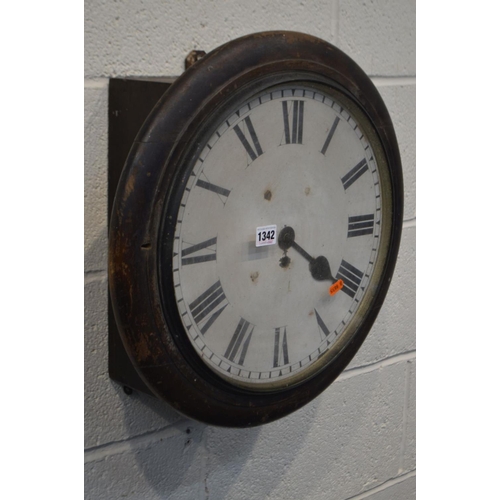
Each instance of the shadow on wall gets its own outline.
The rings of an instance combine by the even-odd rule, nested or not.
[[[260,427],[245,429],[218,428],[189,420],[179,414],[166,403],[136,391],[129,395],[125,394],[121,385],[109,379],[107,372],[107,321],[103,320],[99,328],[86,333],[86,351],[96,351],[97,358],[86,369],[86,425],[90,447],[111,442],[125,443],[128,449],[87,464],[86,495],[91,499],[134,498],[161,498],[176,499],[210,498],[227,499],[242,498],[246,500],[272,497],[274,493],[291,498],[306,498],[313,486],[303,478],[313,477],[320,493],[323,485],[332,483],[333,469],[349,461],[350,440],[358,441],[356,436],[340,431],[347,426],[351,429],[363,426],[363,412],[354,404],[348,419],[344,423],[337,421],[332,433],[332,415],[337,414],[336,407],[347,404],[341,385],[328,390],[328,397],[321,396],[303,408],[284,418]],[[101,282],[100,300],[107,304],[107,282]],[[101,239],[94,248],[89,249],[90,256],[104,245]],[[91,302],[88,307],[97,308],[96,304]],[[100,314],[107,315],[105,306]]]
[[[289,480],[284,473],[298,456],[303,459],[302,449],[315,419],[317,404],[313,403],[300,412],[263,426],[244,429],[214,427],[190,420],[181,420],[159,434],[149,446],[139,442],[132,444],[134,459],[138,471],[133,471],[138,483],[145,482],[141,489],[120,492],[130,498],[151,498],[151,489],[155,492],[154,498],[182,499],[205,498],[229,499],[240,498],[247,500],[252,499],[272,498],[272,491],[284,488],[279,482]],[[127,396],[123,392],[120,397],[124,400],[129,397],[139,399],[142,405],[161,415],[162,411],[154,398],[137,393]],[[129,407],[123,414],[124,422],[133,426],[140,414]],[[170,407],[165,403],[165,409]]]
[[[403,413],[404,397],[401,391],[394,391],[391,380],[404,384],[404,364],[399,364],[382,371],[371,372],[339,381],[310,403],[287,417],[260,427],[245,429],[220,428],[184,420],[169,427],[172,432],[148,447],[134,445],[134,466],[138,466],[137,478],[143,477],[148,490],[133,493],[128,491],[135,498],[152,498],[167,498],[172,500],[200,498],[259,500],[270,498],[304,499],[311,498],[330,500],[348,498],[372,488],[397,475],[402,434],[400,417]],[[138,413],[127,411],[124,420],[132,424]]]

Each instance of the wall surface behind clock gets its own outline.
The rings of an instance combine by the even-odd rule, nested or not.
[[[286,0],[181,1],[141,0],[85,0],[85,494],[87,499],[246,499],[405,500],[415,497],[415,382],[416,360],[415,329],[415,99],[416,93],[415,0],[318,0],[313,2]],[[184,419],[163,404],[135,394],[129,397],[107,376],[107,212],[107,95],[110,76],[170,76],[182,73],[184,57],[194,48],[208,51],[236,37],[253,32],[272,29],[293,30],[315,35],[336,45],[357,61],[377,85],[393,118],[401,150],[405,183],[405,219],[400,255],[387,300],[368,339],[345,373],[317,399],[292,415],[264,427],[242,430],[214,428]]]

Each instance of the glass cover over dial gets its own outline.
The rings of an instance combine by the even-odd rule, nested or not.
[[[270,88],[240,103],[212,125],[209,137],[192,164],[177,215],[172,262],[175,299],[186,334],[196,353],[211,370],[230,383],[251,390],[277,390],[301,382],[324,367],[348,342],[369,306],[387,249],[389,189],[386,168],[375,133],[361,111],[342,94],[316,85],[292,83]]]

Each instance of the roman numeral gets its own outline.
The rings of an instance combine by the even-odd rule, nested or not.
[[[196,186],[200,187],[207,190],[217,194],[223,203],[224,205],[230,193],[230,190],[221,187],[204,180],[198,179],[196,183]]]
[[[244,319],[241,318],[224,355],[230,362],[235,362],[235,359],[239,353],[239,358],[236,364],[243,365],[248,349],[248,348],[253,331],[253,325]],[[249,332],[250,327],[252,327]]]
[[[195,300],[189,305],[190,310],[194,320],[197,324],[203,335],[219,316],[228,304],[220,282],[218,281],[204,292]],[[223,304],[225,300],[227,302]]]
[[[341,290],[353,299],[358,289],[362,279],[363,273],[356,268],[354,266],[343,260],[342,261],[340,267],[337,274],[336,279],[343,279],[344,284]]]
[[[366,160],[367,159],[363,159],[353,168],[341,179],[345,190],[350,186],[364,173],[368,170],[368,166]]]
[[[275,328],[274,354],[273,366],[274,368],[285,365],[289,364],[288,348],[287,344],[287,340],[286,327],[282,328]]]
[[[216,249],[208,248],[216,245],[217,241],[217,237],[214,237],[203,242],[189,246],[181,251],[182,265],[189,265],[204,262],[216,260]],[[204,249],[209,249],[209,253],[207,253],[191,257],[186,257],[192,254]]]
[[[305,102],[296,100],[294,101],[282,101],[282,105],[284,125],[285,139],[286,144],[302,144],[303,134],[304,103]],[[288,104],[289,102],[293,103],[292,108],[292,123],[291,132],[290,134],[289,112],[289,108]]]
[[[336,129],[338,124],[340,120],[339,117],[336,117],[330,130],[321,151],[321,152],[324,156],[329,146]]]
[[[374,214],[366,214],[368,215],[354,216],[348,218],[348,231],[347,238],[354,237],[370,234],[373,234],[374,228]]]
[[[248,115],[244,120],[253,143],[254,148],[252,148],[244,134],[238,125],[234,126],[234,131],[245,148],[252,161],[253,161],[259,156],[263,154],[259,141],[252,123]]]
[[[330,332],[327,327],[323,320],[315,308],[314,310],[315,314],[318,325],[325,338],[330,334]]]

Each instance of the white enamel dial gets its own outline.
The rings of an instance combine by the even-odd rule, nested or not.
[[[269,89],[238,105],[221,119],[195,161],[184,191],[178,214],[173,247],[173,272],[175,297],[186,334],[198,355],[213,371],[231,383],[251,389],[273,389],[287,386],[308,377],[339,352],[353,333],[367,307],[376,281],[377,263],[382,260],[384,182],[373,141],[355,107],[346,106],[337,94],[304,84],[289,84]],[[333,295],[329,289],[334,282],[341,288]]]

